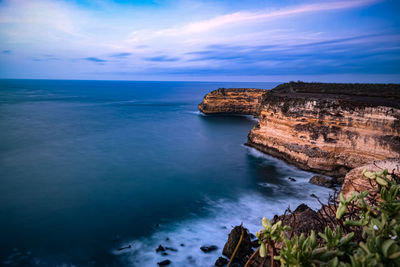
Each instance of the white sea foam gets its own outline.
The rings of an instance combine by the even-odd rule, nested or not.
[[[195,114],[193,115],[207,116],[207,115],[203,113],[198,110],[194,111],[188,111],[185,113]]]
[[[264,159],[267,164],[273,164],[281,168],[289,168],[296,173],[296,182],[289,182],[283,186],[267,183],[259,183],[260,186],[269,188],[274,191],[278,191],[282,198],[274,198],[253,192],[249,192],[239,196],[237,200],[220,199],[216,201],[206,200],[209,211],[208,217],[196,217],[177,223],[160,227],[160,230],[149,237],[122,244],[121,247],[131,245],[131,249],[120,251],[113,251],[113,253],[120,256],[123,263],[129,266],[157,266],[157,262],[169,259],[172,266],[214,266],[215,261],[222,253],[223,246],[232,227],[241,223],[253,233],[260,228],[262,217],[272,218],[276,214],[282,214],[289,205],[294,210],[299,204],[304,203],[317,210],[320,206],[316,199],[310,196],[311,192],[325,201],[332,190],[307,183],[310,173],[299,170],[281,161],[268,156],[249,148],[249,154]],[[159,244],[165,247],[171,247],[179,250],[175,252],[167,250],[168,256],[163,256],[155,251]],[[218,250],[208,253],[201,252],[200,247],[206,245],[218,245]]]

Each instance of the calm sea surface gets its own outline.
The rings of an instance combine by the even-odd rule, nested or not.
[[[309,196],[312,192],[324,198],[330,191],[307,183],[312,174],[301,171],[244,146],[249,131],[257,121],[248,116],[205,116],[198,113],[197,105],[206,93],[220,87],[235,87],[274,88],[275,83],[145,82],[101,81],[5,80],[0,80],[0,264],[7,266],[52,266],[56,265],[99,266],[154,266],[161,260],[170,259],[173,266],[212,266],[221,253],[224,242],[232,226],[242,223],[253,231],[258,230],[261,218],[282,212],[289,205],[293,208],[303,202],[317,208],[317,202]],[[159,244],[175,248],[168,256],[159,255],[154,251]],[[203,245],[218,245],[217,251],[205,255],[199,248]],[[296,182],[289,181],[288,177],[296,178]],[[117,250],[127,245],[131,248]]]

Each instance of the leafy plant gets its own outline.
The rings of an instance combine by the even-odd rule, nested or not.
[[[330,266],[357,267],[388,266],[400,266],[400,182],[398,176],[392,174],[388,178],[388,169],[380,172],[369,172],[365,169],[362,174],[368,179],[375,182],[375,190],[360,192],[355,192],[347,199],[340,193],[335,219],[335,224],[326,227],[323,233],[316,235],[314,231],[307,235],[303,233],[299,236],[295,235],[290,239],[290,227],[283,225],[281,221],[273,223],[264,217],[262,221],[263,229],[256,233],[260,244],[260,257],[270,256],[271,262],[270,267],[280,263],[281,266]],[[354,241],[356,233],[361,233],[359,239]]]

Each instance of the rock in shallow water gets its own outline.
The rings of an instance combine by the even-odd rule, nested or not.
[[[161,245],[160,244],[156,250],[156,252],[165,251],[165,248]]]
[[[212,246],[204,246],[200,247],[201,250],[206,253],[211,252],[218,249],[218,247],[214,245],[210,245]]]
[[[160,266],[166,266],[170,264],[172,262],[169,260],[166,260],[156,263]]]

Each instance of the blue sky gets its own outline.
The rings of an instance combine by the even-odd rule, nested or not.
[[[258,1],[250,0],[189,1],[183,0],[101,1],[3,0],[0,4],[0,78],[155,80],[234,81],[287,81],[292,80],[346,82],[400,82],[400,2],[396,0],[314,0],[307,1],[283,0]]]

